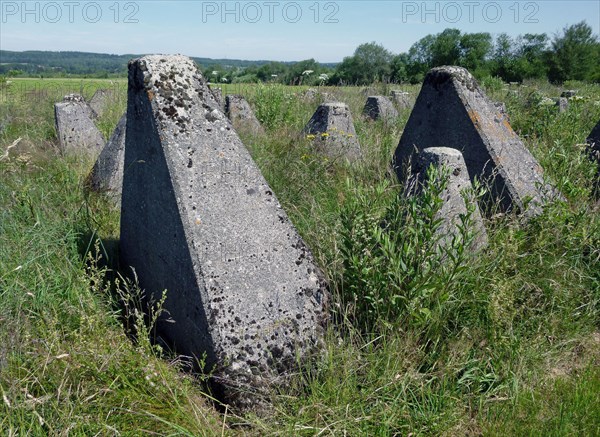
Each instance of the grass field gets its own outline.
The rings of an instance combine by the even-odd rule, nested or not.
[[[115,261],[119,227],[119,209],[101,195],[84,192],[84,182],[93,162],[58,155],[52,104],[71,92],[82,92],[88,100],[97,88],[115,87],[118,91],[111,109],[97,122],[107,138],[126,107],[126,81],[19,79],[0,89],[0,157],[0,205],[0,435],[401,435],[600,435],[600,206],[590,197],[596,168],[582,153],[585,138],[600,118],[600,87],[581,83],[565,84],[579,92],[567,111],[561,114],[543,98],[559,96],[560,89],[544,82],[515,87],[491,79],[483,84],[491,97],[506,104],[510,122],[567,200],[549,205],[543,215],[527,223],[514,215],[496,214],[485,218],[491,245],[481,254],[460,256],[450,267],[439,260],[426,241],[432,223],[420,226],[398,194],[401,190],[388,165],[410,112],[402,111],[395,123],[369,122],[360,116],[367,94],[388,94],[391,88],[408,90],[415,98],[420,87],[376,85],[371,88],[322,88],[349,105],[366,159],[354,167],[318,156],[300,132],[319,103],[300,98],[305,88],[274,85],[225,85],[223,92],[245,94],[268,132],[264,137],[242,138],[328,278],[334,298],[333,315],[325,352],[316,367],[293,376],[291,387],[272,393],[272,413],[265,417],[234,415],[210,396],[205,376],[186,373],[178,359],[151,345],[143,334],[135,344],[125,333],[115,289]],[[389,247],[382,253],[380,225],[384,219],[395,225]],[[135,287],[121,283],[116,288],[133,303],[138,296]],[[426,205],[417,205],[422,214],[432,214]]]

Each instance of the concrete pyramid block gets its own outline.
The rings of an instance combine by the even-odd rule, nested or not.
[[[211,93],[192,60],[183,56],[151,55],[129,62],[127,125],[121,215],[120,262],[123,268],[133,267],[149,298],[158,299],[164,289],[168,290],[165,305],[172,323],[161,318],[157,327],[161,338],[180,353],[200,359],[206,354],[206,367],[214,366],[214,378],[224,400],[240,408],[249,408],[260,403],[260,395],[282,381],[299,359],[304,362],[320,351],[327,313],[328,292],[325,281],[311,254]]]
[[[246,99],[240,95],[227,95],[225,99],[225,112],[227,116],[231,121],[236,131],[240,133],[255,135],[261,135],[265,133],[263,128]]]
[[[392,102],[387,97],[381,96],[368,96],[363,109],[363,115],[372,120],[377,120],[381,119],[385,121],[394,121],[398,117],[398,113]]]
[[[503,210],[517,209],[527,215],[539,214],[545,201],[559,194],[544,182],[542,168],[523,144],[506,119],[486,96],[470,73],[465,68],[445,66],[432,69],[426,76],[421,90],[396,150],[393,163],[399,177],[404,180],[404,166],[412,153],[431,147],[452,147],[462,152],[471,180],[478,177],[490,186],[491,201],[498,202]]]
[[[505,103],[503,102],[493,102],[494,105],[498,111],[504,118],[506,121],[510,123],[510,117]]]
[[[120,204],[122,187],[125,146],[126,123],[127,117],[125,113],[120,119],[111,137],[99,156],[87,180],[87,186],[94,191],[106,193]]]
[[[105,144],[105,140],[93,121],[93,113],[90,107],[80,95],[72,94],[64,97],[63,102],[56,103],[54,106],[55,116],[55,126],[60,148],[63,153],[74,154],[84,153],[95,159],[101,151]]]
[[[357,138],[351,113],[347,105],[341,102],[328,102],[320,105],[315,112],[307,124],[303,132],[308,138],[312,139],[320,152],[332,159],[345,159],[351,162],[362,157],[361,149]]]
[[[473,192],[466,165],[461,152],[455,149],[443,147],[425,148],[413,157],[412,168],[412,175],[407,184],[407,194],[412,195],[419,194],[427,182],[427,171],[431,165],[438,169],[439,176],[448,176],[446,186],[441,194],[442,206],[435,217],[442,220],[437,231],[438,244],[449,250],[452,244],[453,238],[460,238],[461,216],[465,217],[468,212],[467,201],[473,209],[470,218],[470,224],[474,237],[470,247],[471,251],[476,252],[487,246],[487,235],[481,214],[476,201],[473,197]]]

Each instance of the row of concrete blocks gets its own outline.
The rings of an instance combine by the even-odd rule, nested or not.
[[[223,400],[243,409],[256,407],[273,386],[284,382],[291,371],[321,352],[328,315],[329,292],[324,276],[221,108],[192,61],[187,57],[154,55],[130,61],[127,111],[95,165],[95,171],[111,160],[120,164],[121,210],[120,261],[123,270],[134,269],[149,302],[157,300],[166,289],[169,319],[161,318],[157,327],[162,340],[181,354],[200,359],[211,369]],[[426,170],[432,165],[446,169],[449,179],[442,197],[440,244],[447,246],[457,233],[459,221],[470,211],[477,237],[472,247],[474,251],[486,245],[485,231],[477,205],[466,193],[475,177],[489,184],[491,197],[505,210],[516,209],[528,215],[538,214],[549,197],[558,195],[543,179],[541,168],[468,72],[458,67],[435,68],[428,74],[397,149],[393,165],[399,177],[404,180],[408,158],[414,153],[412,176],[407,185],[407,195],[417,194],[424,186]],[[326,117],[336,118],[343,107],[329,104]],[[124,144],[124,158],[115,158],[121,150],[113,144]]]
[[[108,90],[98,90],[88,104],[81,96],[74,94],[66,96],[62,102],[55,105],[56,127],[62,150],[85,150],[92,155],[100,154],[87,182],[92,190],[108,192],[118,203],[121,193],[125,139],[126,114],[122,116],[106,146],[103,138],[93,121],[100,114],[99,109],[104,110],[112,93]],[[354,160],[362,156],[351,113],[347,105],[341,102],[328,102],[319,106],[303,131],[304,135],[315,138],[314,146],[321,153],[334,159]],[[226,95],[223,100],[220,88],[210,88],[211,92],[231,122],[236,132],[247,135],[263,135],[265,131],[246,99],[240,95]],[[382,96],[368,96],[364,109],[365,116],[371,119],[393,120],[399,115],[390,100]],[[397,99],[407,99],[407,93],[391,91]]]
[[[240,133],[256,135],[264,134],[264,129],[254,114],[248,102],[241,95],[226,95],[223,103],[221,88],[210,88],[218,102],[222,102],[223,108],[226,114],[231,121],[235,129]],[[351,114],[345,103],[334,101],[328,96],[326,102],[319,106],[304,131],[307,134],[318,134],[327,133],[326,129],[336,127],[334,121],[344,119],[348,121],[341,123],[346,133],[355,135],[354,127]],[[363,115],[367,118],[373,120],[382,120],[386,122],[394,122],[398,117],[398,111],[389,98],[382,96],[369,96],[363,108]],[[402,101],[401,107],[409,108],[407,93],[392,91],[395,101]],[[331,125],[327,125],[327,120],[331,120]],[[330,114],[333,110],[334,114]]]

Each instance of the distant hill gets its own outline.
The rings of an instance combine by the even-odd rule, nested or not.
[[[130,59],[141,56],[143,54],[130,54],[120,55],[67,51],[14,51],[0,50],[0,75],[5,75],[12,70],[20,70],[29,75],[44,75],[49,76],[66,75],[87,75],[97,77],[125,76],[127,72],[127,64]],[[266,65],[272,61],[260,60],[255,61],[232,59],[217,59],[192,57],[203,68],[219,65],[226,70]],[[329,67],[336,64],[322,64]],[[282,62],[289,65],[295,62]]]

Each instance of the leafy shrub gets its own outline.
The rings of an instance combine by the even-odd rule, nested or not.
[[[418,195],[408,196],[401,192],[393,196],[387,203],[383,200],[389,187],[386,181],[373,188],[357,187],[355,196],[348,201],[341,218],[342,255],[344,259],[344,283],[343,298],[353,307],[355,320],[363,328],[370,330],[380,321],[386,324],[407,323],[418,329],[430,324],[433,318],[438,318],[441,307],[451,296],[451,283],[462,274],[469,247],[474,236],[471,230],[471,218],[475,205],[471,202],[471,208],[458,225],[458,231],[449,244],[440,244],[441,235],[438,231],[442,220],[438,214],[443,204],[441,197],[448,184],[448,170],[429,167],[423,188]]]
[[[498,92],[502,90],[506,85],[500,77],[494,76],[489,76],[482,78],[480,82],[486,91],[487,92]]]
[[[267,85],[259,84],[255,87],[254,103],[257,117],[264,127],[271,130],[281,127],[292,120],[298,104],[298,100],[284,85],[276,84]]]

